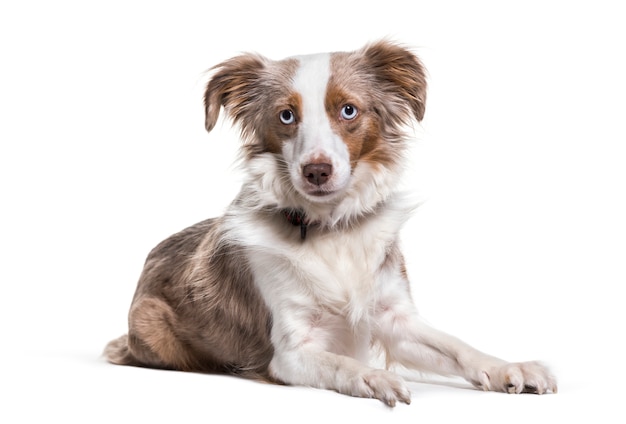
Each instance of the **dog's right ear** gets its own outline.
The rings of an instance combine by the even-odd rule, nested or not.
[[[216,124],[222,105],[227,113],[234,121],[239,121],[247,115],[247,109],[250,105],[250,99],[254,94],[254,87],[258,87],[261,71],[266,65],[266,59],[259,55],[245,54],[228,60],[210,69],[215,71],[207,85],[204,97],[205,113],[205,128],[210,132]]]

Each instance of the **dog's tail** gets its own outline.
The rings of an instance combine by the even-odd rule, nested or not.
[[[103,355],[105,359],[114,364],[121,365],[131,365],[135,366],[139,365],[139,361],[135,358],[129,348],[128,341],[128,336],[125,334],[113,340],[108,343],[104,350]]]

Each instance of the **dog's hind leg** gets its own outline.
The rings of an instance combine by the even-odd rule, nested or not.
[[[105,349],[104,354],[107,360],[115,364],[141,366],[157,368],[184,370],[191,370],[196,368],[195,360],[174,331],[177,327],[177,317],[169,305],[162,300],[152,297],[147,297],[140,299],[136,299],[130,311],[129,318],[129,333],[110,342]]]

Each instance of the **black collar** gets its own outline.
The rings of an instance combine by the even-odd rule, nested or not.
[[[288,222],[295,226],[300,226],[300,232],[301,238],[303,241],[306,237],[308,222],[305,214],[303,210],[297,209],[283,209],[282,213]]]

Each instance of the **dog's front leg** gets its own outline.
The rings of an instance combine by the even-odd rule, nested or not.
[[[412,303],[405,298],[386,298],[379,307],[376,335],[385,345],[390,360],[400,363],[409,368],[432,372],[442,375],[455,375],[463,377],[477,387],[487,390],[514,393],[535,393],[542,394],[549,391],[557,392],[556,381],[547,368],[537,362],[510,363],[479,351],[455,337],[433,328],[424,322],[417,314]]]
[[[391,372],[379,369],[373,369],[342,351],[345,347],[336,345],[337,322],[331,318],[330,322],[324,318],[320,318],[321,313],[297,310],[291,314],[284,309],[274,314],[272,337],[275,350],[270,366],[270,373],[273,377],[286,383],[334,390],[341,393],[357,397],[376,398],[391,406],[395,406],[396,402],[410,403],[410,393],[402,378]]]

